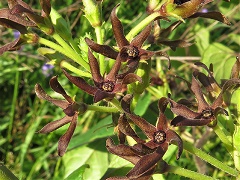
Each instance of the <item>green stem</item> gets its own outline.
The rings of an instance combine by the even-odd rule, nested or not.
[[[218,124],[214,127],[213,128],[214,132],[215,132],[222,142],[232,157],[233,157],[233,148],[232,144],[229,140],[226,135],[219,126]]]
[[[88,109],[86,110],[89,110],[103,112],[115,113],[118,112],[118,109],[114,107],[99,106],[92,105],[88,105]]]
[[[97,26],[96,28],[95,26],[95,32],[97,40],[98,45],[99,44],[103,44],[103,42],[102,31],[101,26]],[[99,57],[100,73],[103,74],[104,74],[106,70],[107,64],[105,66],[104,56],[100,54],[99,53]]]
[[[16,105],[18,95],[19,85],[19,77],[20,73],[19,70],[16,70],[15,79],[14,89],[13,93],[13,97],[11,105],[10,117],[8,130],[7,139],[10,144],[12,134],[12,130],[13,126]],[[16,63],[18,67],[18,62],[19,58],[17,54],[16,59]]]
[[[115,98],[110,101],[109,102],[119,110],[117,111],[123,112],[122,108],[119,101]]]
[[[80,49],[74,40],[71,38],[69,41],[70,44],[75,51],[80,55],[81,54],[81,50]]]
[[[60,67],[61,66],[63,68],[65,68],[78,75],[82,77],[85,77],[92,78],[92,75],[88,72],[83,71],[73,66],[67,62],[65,61],[61,61]]]
[[[168,172],[176,174],[182,176],[187,177],[191,179],[200,180],[213,180],[215,179],[209,176],[207,176],[203,174],[192,171],[184,168],[173,166],[170,165],[168,171]]]
[[[191,144],[185,141],[184,144],[184,149],[193,154],[197,156],[203,160],[209,163],[219,169],[233,176],[237,176],[238,175],[238,171],[230,167],[218,160],[206,153],[199,149],[195,147]]]
[[[145,27],[150,23],[161,14],[159,12],[155,12],[151,14],[144,19],[139,23],[126,35],[126,39],[128,40],[132,40],[133,38],[134,37]]]
[[[82,66],[87,70],[90,70],[89,67],[88,63],[79,55],[81,54],[77,54],[71,47],[72,46],[68,46],[70,45],[56,33],[55,33],[51,36],[65,49],[63,50],[67,51],[67,53],[71,54],[71,55],[76,62]]]

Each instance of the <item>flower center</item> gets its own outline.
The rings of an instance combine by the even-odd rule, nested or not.
[[[164,131],[160,130],[156,132],[154,132],[154,142],[158,144],[161,144],[165,142],[166,138],[166,133]]]
[[[105,82],[103,82],[102,87],[103,90],[108,92],[112,92],[114,88],[114,86],[115,86],[113,82],[109,81]]]
[[[206,109],[208,110],[204,110],[202,111],[202,115],[204,118],[208,118],[213,116],[213,113],[211,109]]]
[[[138,48],[134,46],[129,46],[127,50],[127,53],[130,58],[134,58],[138,56],[139,54]]]
[[[185,3],[191,0],[174,0],[174,4],[180,5]]]

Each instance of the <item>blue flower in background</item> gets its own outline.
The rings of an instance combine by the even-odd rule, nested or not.
[[[200,11],[203,13],[207,13],[208,11],[208,9],[204,8]]]
[[[47,63],[43,65],[41,69],[42,69],[42,72],[45,77],[48,77],[52,75],[53,74],[53,70],[54,66],[50,64],[47,64]]]
[[[13,33],[15,39],[18,39],[20,36],[20,32],[16,30],[14,30]]]

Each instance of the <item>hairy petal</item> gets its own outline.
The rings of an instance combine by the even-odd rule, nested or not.
[[[141,177],[141,175],[142,175],[151,169],[155,167],[156,163],[162,158],[165,153],[161,147],[160,146],[157,150],[150,154],[148,154],[142,157],[137,163],[134,167],[126,176],[131,179]]]
[[[49,16],[51,11],[51,7],[50,0],[40,0],[40,4],[42,8],[42,9],[47,16]]]
[[[69,104],[69,103],[64,100],[60,100],[54,99],[47,94],[39,84],[36,84],[35,87],[35,92],[38,97],[38,98],[46,100],[50,102],[63,109],[67,108]]]
[[[170,106],[172,107],[170,107],[172,112],[177,115],[183,116],[187,118],[194,118],[200,115],[198,114],[200,113],[197,113],[193,111],[186,106],[182,104],[177,103],[169,98]]]
[[[94,95],[96,93],[97,89],[97,87],[92,86],[87,83],[83,78],[75,76],[73,76],[69,74],[63,69],[62,70],[67,78],[68,78],[70,82],[71,82],[84,91],[91,95]]]
[[[152,23],[151,23],[145,27],[131,42],[131,45],[135,46],[139,48],[142,47],[143,44],[146,40],[150,34],[152,27]]]
[[[98,84],[103,82],[103,78],[100,73],[99,64],[97,60],[92,53],[90,49],[88,49],[88,55],[89,63],[91,71],[92,76],[95,84]]]
[[[121,57],[122,56],[118,55],[116,60],[111,70],[110,71],[108,75],[107,73],[106,79],[110,81],[114,81],[115,82],[116,81],[116,77],[121,67]]]
[[[124,46],[130,45],[129,44],[129,43],[127,39],[125,37],[123,27],[120,21],[116,15],[116,9],[119,5],[119,4],[115,6],[112,11],[111,14],[110,18],[111,18],[112,27],[115,39],[116,39],[117,45],[118,45],[120,49]]]
[[[57,81],[58,76],[54,76],[50,79],[49,83],[51,88],[56,92],[62,95],[69,103],[73,103],[73,101],[70,96],[67,95],[65,91],[61,85],[58,81],[58,79]]]
[[[58,145],[58,154],[59,156],[63,156],[65,153],[68,145],[70,141],[70,139],[71,139],[77,124],[78,113],[76,113],[73,117],[71,121],[70,125],[66,133],[62,136],[61,137],[59,140]]]
[[[37,25],[33,22],[27,20],[20,15],[18,14],[13,14],[11,11],[11,10],[4,8],[6,9],[1,9],[0,12],[0,19],[6,19],[10,21],[12,21],[18,24],[20,24],[24,26],[28,26],[32,27]]]
[[[141,83],[142,83],[142,78],[137,75],[133,73],[130,73],[126,75],[123,79],[122,84],[130,84],[137,81]]]
[[[236,78],[240,78],[239,76],[240,70],[240,59],[238,55],[236,58],[236,61],[232,68],[231,73],[231,79]]]
[[[109,46],[107,45],[101,45],[96,43],[90,39],[89,38],[85,38],[85,40],[89,47],[94,51],[103,55],[112,59],[116,59],[118,54],[118,52],[117,52]]]
[[[72,118],[73,117],[66,116],[64,117],[63,118],[49,123],[45,125],[42,129],[37,132],[40,133],[45,133],[43,134],[51,132],[57,129],[70,122],[71,122]]]
[[[8,51],[12,51],[15,50],[20,49],[21,44],[23,43],[21,39],[20,40],[20,36],[19,38],[1,47],[0,48],[0,54],[1,56],[4,52]]]
[[[106,98],[113,99],[115,95],[115,93],[108,92],[100,90],[101,89],[98,89],[95,94],[94,97],[94,103],[98,102]]]
[[[201,88],[196,79],[194,75],[192,77],[192,82],[191,89],[195,95],[198,103],[198,112],[202,112],[202,110],[207,109],[209,106],[205,99],[204,98],[203,94],[201,90]]]
[[[124,115],[120,115],[120,117],[118,121],[118,127],[119,131],[120,131],[124,134],[131,137],[138,143],[144,143],[146,142],[138,137],[138,136],[132,128],[129,123],[125,115],[123,114]]]
[[[177,159],[179,159],[182,153],[183,149],[183,143],[181,138],[176,132],[172,130],[168,130],[166,133],[166,141],[170,143],[176,143],[176,144],[178,147],[178,152],[176,156]]]
[[[212,19],[216,20],[228,25],[232,25],[231,24],[227,18],[222,14],[219,12],[209,12],[205,13],[201,12],[198,12],[193,15],[188,18],[195,18],[200,17]]]
[[[108,138],[106,141],[106,147],[109,152],[118,156],[122,158],[127,160],[132,163],[135,164],[139,161],[140,157],[137,152],[138,151],[136,151],[129,146],[123,144],[117,145],[116,146],[111,138]]]
[[[184,117],[180,116],[175,117],[171,122],[171,125],[176,126],[201,126],[209,124],[212,120],[212,118],[206,119],[188,119]]]

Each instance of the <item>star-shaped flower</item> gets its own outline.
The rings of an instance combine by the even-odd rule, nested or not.
[[[148,137],[149,141],[142,143],[137,138],[137,143],[133,149],[144,154],[137,162],[134,167],[126,176],[131,179],[132,178],[138,178],[155,167],[158,162],[162,160],[163,155],[164,155],[168,148],[169,144],[176,143],[178,147],[177,160],[179,158],[183,150],[182,140],[178,134],[174,131],[169,128],[167,121],[167,119],[164,114],[166,107],[168,103],[168,98],[161,98],[158,103],[159,109],[159,116],[156,127],[146,121],[145,119],[138,116],[130,112],[130,103],[132,96],[128,94],[121,100],[121,105],[127,117],[133,121],[135,125],[137,125],[144,133]],[[126,135],[130,135],[131,137],[132,132],[127,131]],[[146,154],[146,150],[148,151]]]
[[[40,130],[37,132],[42,133],[48,133],[53,131],[69,123],[71,124],[65,134],[60,137],[58,144],[58,154],[59,156],[63,156],[66,151],[68,145],[76,127],[77,123],[78,114],[81,113],[85,112],[87,109],[87,105],[83,103],[77,103],[68,95],[67,95],[65,91],[58,81],[56,76],[55,76],[51,78],[49,83],[52,89],[56,92],[62,95],[65,99],[66,100],[61,100],[55,99],[51,97],[44,91],[42,87],[38,84],[35,85],[35,91],[37,96],[41,99],[47,100],[48,101],[63,109],[63,111],[66,115],[61,119],[51,122],[46,125]]]
[[[117,77],[119,70],[121,66],[121,58],[122,57],[118,56],[112,68],[108,74],[103,76],[100,73],[99,65],[97,60],[92,53],[90,49],[88,51],[88,56],[90,68],[94,83],[94,87],[86,82],[83,78],[70,75],[64,69],[63,71],[67,78],[74,84],[81,89],[89,94],[94,96],[94,101],[95,103],[100,101],[104,99],[110,99],[114,98],[116,93],[121,91],[125,86],[127,84],[137,81],[141,82],[142,81],[140,77],[132,73],[129,73],[124,76],[123,79],[118,79]]]
[[[88,45],[92,50],[112,59],[116,59],[119,53],[121,57],[121,61],[125,62],[126,60],[128,63],[128,69],[127,73],[131,72],[131,73],[135,71],[138,65],[140,59],[141,60],[149,60],[154,54],[158,54],[164,56],[168,58],[167,54],[161,51],[156,51],[156,52],[143,49],[142,46],[143,44],[149,36],[152,28],[152,24],[150,24],[143,29],[134,39],[130,42],[126,39],[121,21],[118,18],[116,14],[116,10],[119,5],[119,4],[112,9],[111,16],[110,15],[112,26],[113,32],[119,51],[119,52],[107,45],[101,45],[96,43],[88,38],[85,38],[85,40]]]

